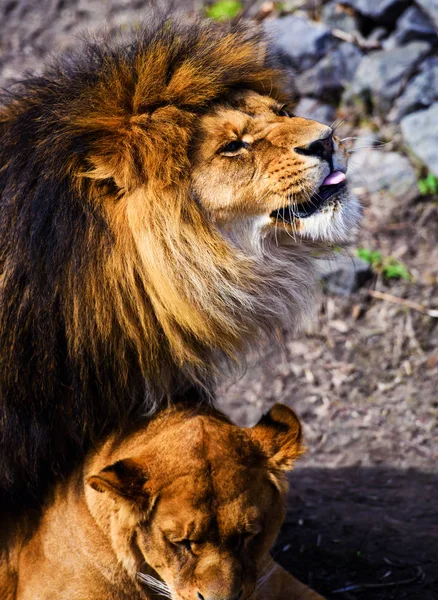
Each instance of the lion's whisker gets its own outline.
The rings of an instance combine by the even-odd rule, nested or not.
[[[343,124],[344,124],[347,118],[346,116],[345,118],[339,119],[335,119],[335,120],[330,127],[333,131],[333,133]]]
[[[271,190],[268,190],[257,200],[261,203],[271,192]]]
[[[354,165],[351,160],[349,163],[349,170],[356,174],[361,180],[364,184],[366,188],[368,184],[368,183],[366,179],[360,170],[359,171],[358,165]]]
[[[367,139],[367,136],[349,136],[340,140],[341,144],[342,143],[346,141],[355,140],[362,140]]]
[[[288,208],[290,223],[292,230],[291,232],[287,232],[294,241],[296,244],[295,229],[295,225],[293,217],[293,214],[291,210],[291,205],[289,202]]]
[[[347,151],[348,154],[352,154],[357,152],[361,150],[381,150],[385,144],[380,144],[382,145],[368,146],[363,146],[357,147]]]
[[[312,196],[305,190],[303,190],[303,192],[306,197],[308,202],[310,202],[310,204],[316,208],[317,208],[317,206],[312,199]],[[315,197],[320,200],[322,200],[318,193],[316,191],[313,195],[313,197]]]

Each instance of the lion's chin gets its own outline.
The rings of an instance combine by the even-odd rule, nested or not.
[[[357,232],[357,228],[361,217],[361,207],[356,197],[350,193],[347,187],[343,186],[336,195],[332,196],[309,215],[299,213],[295,214],[287,207],[279,214],[270,216],[270,229],[272,229],[277,240],[282,243],[284,239],[286,243],[290,243],[290,239],[308,239],[316,242],[341,243],[346,243],[352,240]]]

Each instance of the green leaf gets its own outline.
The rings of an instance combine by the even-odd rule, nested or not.
[[[436,194],[438,191],[438,179],[431,173],[429,173],[426,179],[429,190],[432,194]]]
[[[382,262],[382,254],[378,251],[372,251],[368,249],[364,248],[358,248],[357,253],[358,257],[367,262],[372,266],[376,266]]]
[[[424,178],[418,180],[418,188],[421,195],[427,195],[438,194],[438,179],[434,174],[430,173]]]
[[[404,264],[397,261],[388,264],[383,267],[382,272],[383,277],[387,279],[404,279],[410,281],[411,277],[409,272]]]
[[[358,257],[367,262],[370,264],[371,264],[371,251],[365,248],[359,248],[358,247],[357,252]]]
[[[365,248],[357,248],[357,256],[370,264],[374,271],[381,274],[384,279],[404,279],[409,281],[411,280],[411,276],[406,266],[401,262],[391,257],[384,257],[379,251],[375,251]]]
[[[212,5],[213,6],[206,7],[205,11],[207,17],[216,20],[221,20],[230,19],[236,17],[240,13],[242,9],[242,3],[238,0],[219,0]]]
[[[426,181],[424,180],[419,180],[418,183],[418,188],[421,195],[427,195],[428,191],[428,187]]]

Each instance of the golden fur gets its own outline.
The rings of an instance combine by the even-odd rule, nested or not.
[[[175,600],[322,600],[320,596],[292,577],[270,558],[269,550],[275,540],[284,515],[287,484],[285,475],[301,451],[299,421],[291,410],[276,404],[253,429],[238,428],[219,413],[213,411],[197,414],[189,410],[168,409],[123,439],[114,435],[86,459],[84,468],[56,487],[53,502],[32,534],[19,533],[10,548],[0,581],[0,597],[5,600],[152,600],[157,592]]]

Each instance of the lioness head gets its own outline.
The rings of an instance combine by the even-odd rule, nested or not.
[[[300,424],[293,412],[281,405],[276,405],[251,429],[238,429],[219,414],[191,416],[186,412],[166,411],[149,426],[120,444],[113,440],[86,467],[86,495],[91,514],[110,540],[114,552],[134,579],[139,574],[140,585],[150,585],[153,590],[170,594],[173,600],[233,600],[248,598],[255,590],[258,578],[269,568],[268,552],[276,537],[283,518],[286,487],[285,475],[300,452]]]

